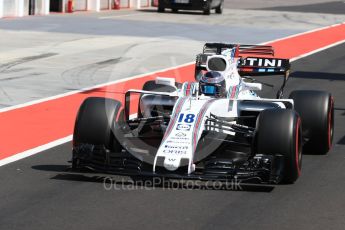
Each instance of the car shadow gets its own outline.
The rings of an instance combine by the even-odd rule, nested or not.
[[[327,80],[336,81],[344,81],[345,79],[345,74],[335,73],[316,72],[295,71],[294,71],[295,72],[291,73],[290,77],[296,78],[311,79]]]
[[[190,180],[183,180],[167,179],[155,177],[148,177],[126,176],[109,174],[109,175],[93,173],[89,171],[79,172],[72,172],[70,165],[34,165],[32,169],[41,171],[56,172],[56,174],[49,179],[55,180],[76,181],[94,183],[102,183],[106,187],[116,187],[120,189],[125,190],[130,187],[145,190],[151,190],[155,188],[177,190],[195,190],[222,191],[255,192],[268,193],[273,191],[275,187],[274,185],[263,184],[247,183],[238,180],[227,182],[214,181],[210,182],[206,181]]]
[[[70,165],[37,165],[30,167],[35,170],[50,172],[58,172],[56,173],[68,172],[70,168]]]
[[[176,14],[193,15],[204,15],[202,11],[194,11],[180,10],[177,12],[173,12],[172,10],[168,9],[166,9],[165,12],[161,13],[158,14],[166,14],[164,13],[172,14]],[[142,13],[158,13],[156,9],[137,9],[139,10],[135,10]]]
[[[335,107],[334,110],[337,111],[338,111],[342,112],[341,116],[345,116],[345,108],[341,108]]]
[[[336,143],[340,145],[345,145],[345,136],[344,136]]]
[[[344,14],[345,10],[345,5],[343,1],[339,1],[333,0],[335,1],[322,3],[322,1],[319,2],[321,3],[305,4],[301,5],[301,4],[289,6],[283,6],[271,7],[256,9],[252,9],[255,10],[259,10],[280,11],[300,12],[307,13],[312,13],[335,14]]]

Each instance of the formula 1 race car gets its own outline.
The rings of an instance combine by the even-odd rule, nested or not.
[[[210,15],[212,9],[215,9],[216,14],[222,14],[223,10],[223,4],[224,0],[158,0],[158,12],[164,12],[166,8],[168,8],[172,9],[172,11],[176,13],[180,10],[201,10],[206,15]]]
[[[282,99],[285,85],[289,76],[290,66],[289,60],[274,58],[273,48],[269,46],[224,44],[220,43],[207,43],[204,47],[203,53],[197,56],[196,65],[196,82],[176,83],[174,78],[158,78],[154,81],[147,81],[141,90],[130,90],[126,93],[124,107],[120,101],[107,98],[90,97],[83,102],[76,118],[73,140],[72,170],[79,170],[85,168],[98,172],[125,175],[206,180],[220,180],[229,181],[235,179],[256,183],[294,183],[301,174],[302,152],[314,154],[326,154],[332,146],[334,119],[334,101],[330,93],[318,91],[293,91],[288,99]],[[262,83],[255,82],[254,78],[243,74],[284,74],[284,82],[277,94],[277,98],[269,99],[260,98],[255,92],[262,89]]]

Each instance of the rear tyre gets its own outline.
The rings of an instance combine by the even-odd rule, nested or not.
[[[165,11],[165,8],[163,7],[158,6],[157,12],[162,13],[166,12]]]
[[[164,92],[174,92],[177,90],[173,87],[168,85],[157,84],[154,79],[150,81],[148,81],[143,85],[143,89],[141,90],[147,91]],[[178,89],[179,88],[181,87],[181,83],[177,83],[176,81],[175,85]]]
[[[211,3],[208,1],[206,1],[204,7],[203,14],[206,15],[210,15],[211,11]]]
[[[203,74],[202,70],[204,69],[201,66],[202,61],[202,57],[199,55],[196,56],[195,67],[195,79],[198,83],[201,78]]]
[[[210,8],[206,8],[208,9],[204,9],[203,14],[206,15],[210,15],[211,11],[210,12]]]
[[[223,12],[223,2],[221,2],[219,6],[216,8],[215,12],[218,14],[222,14]]]
[[[333,140],[334,126],[334,102],[333,98],[330,93],[320,91],[302,90],[294,91],[290,94],[289,98],[294,100],[294,108],[299,114],[302,120],[303,124],[303,136],[307,142],[304,145],[303,150],[305,153],[322,155],[327,153],[331,148]]]
[[[293,110],[277,109],[263,110],[257,119],[256,148],[258,154],[270,155],[277,154],[284,156],[284,164],[283,169],[282,182],[287,183],[293,183],[297,180],[301,173],[302,157],[302,137],[301,120],[297,113]]]
[[[172,10],[173,13],[178,13],[178,9],[175,8],[173,9]]]
[[[82,144],[102,146],[114,152],[121,152],[122,146],[116,138],[114,134],[115,129],[117,124],[116,120],[119,114],[119,110],[121,107],[121,103],[118,101],[106,98],[93,97],[89,97],[84,101],[80,107],[75,123],[74,131],[73,136],[73,149],[75,149]],[[72,164],[75,169],[76,166],[76,160],[74,156]]]

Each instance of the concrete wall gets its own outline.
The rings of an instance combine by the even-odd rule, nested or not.
[[[29,15],[29,0],[0,0],[0,18],[5,17],[21,17]],[[108,10],[112,9],[114,0],[74,0],[74,10],[76,11],[81,10],[85,10],[94,11],[98,12],[102,10]],[[35,15],[48,15],[50,12],[50,0],[35,0]],[[128,8],[130,7],[137,8],[145,7],[150,0],[119,0],[121,8]],[[68,0],[63,0],[62,13],[67,11]]]
[[[2,1],[3,9],[2,13],[3,17],[12,17],[16,15],[16,8],[17,4],[16,0],[1,0],[0,1]]]
[[[3,0],[0,0],[0,18],[4,17],[3,16]]]
[[[74,4],[73,5],[74,11],[84,11],[88,9],[88,0],[74,0]]]
[[[95,11],[100,11],[100,1],[98,0],[88,0],[88,10]]]
[[[23,14],[24,16],[28,16],[29,14],[29,0],[24,0],[24,7]]]
[[[44,0],[36,0],[35,3],[35,14],[39,15],[43,14],[43,10],[42,7],[43,9],[43,4]]]
[[[0,0],[0,18],[3,17],[21,17],[29,15],[29,0]],[[49,9],[50,1],[48,0],[36,0],[35,4],[36,6],[35,10],[35,14],[44,15],[50,14],[49,13]]]
[[[100,0],[100,9],[102,10],[106,10],[110,9],[110,0]]]

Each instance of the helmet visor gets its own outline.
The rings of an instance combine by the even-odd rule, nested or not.
[[[202,88],[202,93],[206,95],[215,95],[216,93],[216,87],[213,85],[204,85],[200,87]]]

